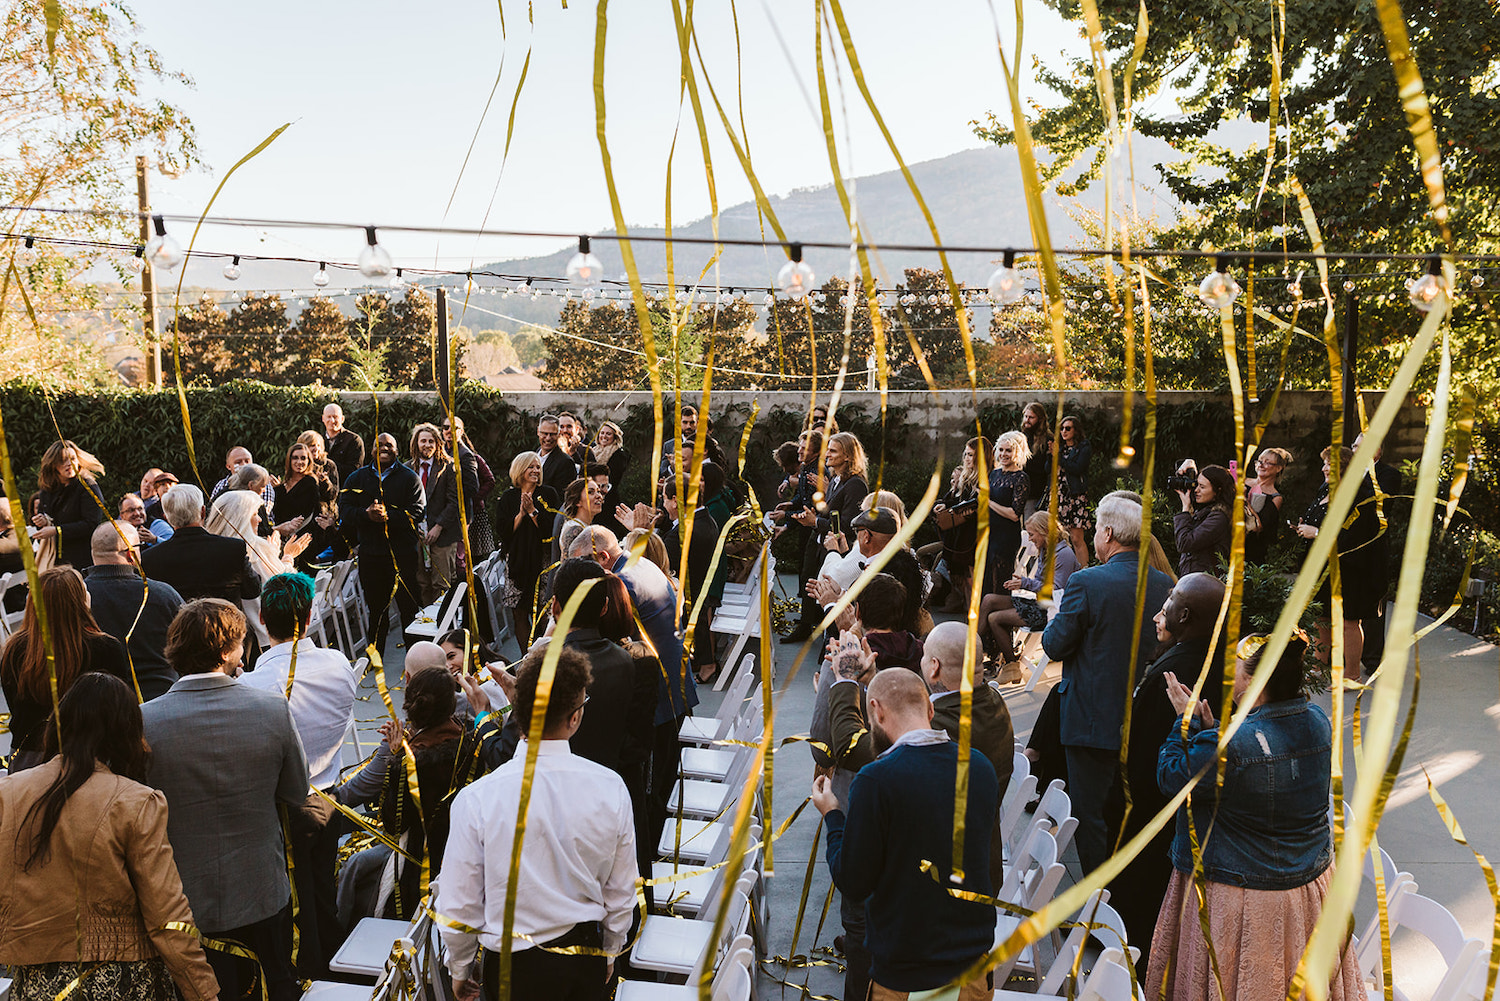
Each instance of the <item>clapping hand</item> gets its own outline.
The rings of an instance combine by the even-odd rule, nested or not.
[[[862,681],[874,673],[876,656],[862,640],[851,636],[845,635],[840,638],[839,643],[833,654],[832,665],[834,673],[842,680]]]
[[[807,593],[824,606],[834,603],[842,595],[843,590],[836,581],[824,574],[815,580],[809,580],[807,584]]]
[[[1176,712],[1180,715],[1186,711],[1192,701],[1192,690],[1180,682],[1173,672],[1165,672],[1163,676],[1166,686],[1166,693]],[[1194,714],[1204,726],[1213,727],[1217,725],[1211,708],[1206,700],[1200,700]]]
[[[283,558],[287,560],[293,560],[303,552],[308,546],[311,541],[311,535],[301,535],[286,543],[283,549]]]
[[[805,508],[792,516],[794,520],[806,527],[814,527],[816,524],[816,513],[810,508]]]

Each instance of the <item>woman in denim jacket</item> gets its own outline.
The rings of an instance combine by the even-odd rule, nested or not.
[[[1189,803],[1180,808],[1171,854],[1175,871],[1158,918],[1146,983],[1165,984],[1169,1001],[1202,1001],[1219,995],[1193,892],[1190,822],[1202,846],[1201,857],[1209,930],[1222,979],[1222,1001],[1278,1001],[1285,997],[1302,952],[1318,918],[1330,882],[1333,847],[1327,815],[1330,780],[1331,724],[1326,714],[1301,694],[1306,638],[1292,638],[1243,724],[1226,746],[1223,791],[1216,796],[1214,766],[1218,733],[1212,709],[1205,701],[1190,711],[1191,690],[1166,673],[1167,693],[1179,713],[1191,711],[1186,742],[1176,727],[1159,752],[1157,779],[1163,795],[1175,796],[1197,773],[1207,771]],[[1238,647],[1233,692],[1236,704],[1243,700],[1268,636],[1259,633],[1242,639]],[[1362,1001],[1367,996],[1351,948],[1346,947],[1342,963],[1330,985],[1329,1001]]]

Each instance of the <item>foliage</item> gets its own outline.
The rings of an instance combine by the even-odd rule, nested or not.
[[[41,454],[59,436],[51,415],[55,414],[63,434],[102,459],[107,473],[101,483],[105,499],[113,508],[124,493],[136,489],[140,474],[152,465],[171,470],[185,482],[195,481],[175,391],[121,390],[104,393],[55,393],[48,399],[37,385],[11,382],[0,388],[6,434],[19,485],[32,490]],[[378,402],[368,393],[334,392],[312,387],[280,387],[239,380],[211,387],[192,385],[185,387],[197,458],[198,480],[210,487],[223,475],[222,462],[230,447],[242,445],[274,468],[301,430],[321,430],[320,413],[327,402],[340,401],[350,427],[370,440],[376,428],[393,432],[404,450],[410,428],[420,421],[438,421],[442,413],[429,397],[389,397]],[[518,451],[535,446],[534,418],[522,414],[495,392],[478,383],[462,382],[455,389],[455,409],[482,455],[506,460]],[[504,467],[495,467],[503,481]]]
[[[117,385],[120,380],[109,371],[104,354],[120,332],[121,322],[107,322],[104,329],[85,334],[70,312],[101,307],[93,287],[75,280],[106,260],[123,276],[126,258],[118,253],[48,242],[71,239],[136,243],[136,220],[114,211],[133,199],[134,157],[144,154],[155,171],[174,175],[198,162],[194,129],[182,110],[163,97],[146,97],[144,92],[168,83],[191,85],[186,75],[167,70],[156,51],[136,40],[138,26],[131,11],[117,0],[94,4],[70,0],[13,0],[0,21],[0,130],[7,138],[0,150],[0,196],[6,204],[104,210],[102,214],[10,213],[4,230],[37,239],[29,251],[21,238],[4,241],[0,264],[16,264],[0,307],[0,369],[10,378],[36,378],[55,388]]]

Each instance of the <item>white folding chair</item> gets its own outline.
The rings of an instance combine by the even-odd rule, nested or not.
[[[20,627],[24,618],[24,602],[21,608],[13,612],[4,612],[4,602],[12,590],[23,590],[28,587],[29,581],[26,572],[22,570],[7,575],[0,584],[0,621],[3,621],[5,635],[7,638]]]
[[[731,748],[734,758],[722,781],[715,779],[697,779],[679,778],[672,789],[667,808],[669,817],[679,814],[697,819],[714,819],[725,813],[737,800],[744,781],[749,773],[756,749],[745,744]]]
[[[1027,842],[1033,831],[1042,828],[1048,829],[1056,840],[1059,854],[1065,852],[1078,825],[1077,819],[1072,816],[1070,798],[1066,795],[1063,779],[1054,779],[1042,796],[1030,822],[1018,843]]]
[[[727,747],[682,747],[679,765],[680,776],[691,779],[703,779],[719,782],[725,782],[737,759],[738,745]],[[758,742],[763,734],[764,721],[759,698],[745,701],[724,739],[748,742]]]
[[[409,636],[421,639],[432,640],[455,628],[458,615],[463,611],[468,581],[461,579],[452,586],[453,595],[446,609],[438,619],[438,613],[446,596],[419,612],[418,617],[404,630]]]
[[[728,953],[730,943],[744,931],[749,919],[748,898],[756,877],[754,871],[744,874],[732,889],[728,911],[718,944],[712,941],[714,921],[718,908],[712,904],[704,907],[697,918],[680,918],[654,914],[645,916],[637,941],[629,954],[632,967],[688,977],[690,983],[696,983],[704,970]]]
[[[999,805],[999,821],[1002,844],[1008,847],[1012,841],[1012,836],[1027,805],[1035,794],[1038,779],[1030,771],[1031,763],[1022,750],[1015,750],[1013,757],[1013,768],[1008,785]]]
[[[352,658],[358,654],[367,636],[368,611],[359,579],[356,560],[346,561],[350,567],[345,571],[343,586],[339,594],[336,609],[347,646],[343,648],[345,653]]]
[[[720,962],[715,972],[711,987],[712,1001],[749,1001],[752,981],[755,956],[749,935],[738,935],[731,944],[728,953]],[[699,1001],[699,988],[696,982],[678,985],[644,981],[620,980],[615,997],[616,1001]]]
[[[1446,966],[1443,976],[1430,997],[1435,1001],[1448,1001],[1462,996],[1470,991],[1475,964],[1488,959],[1483,953],[1485,946],[1479,939],[1467,937],[1453,914],[1436,901],[1408,889],[1397,894],[1388,904],[1390,930],[1393,938],[1399,928],[1406,928],[1428,940],[1437,950]],[[1378,931],[1359,945],[1356,956],[1367,982],[1373,984],[1374,997],[1384,990],[1384,982]],[[1394,986],[1393,991],[1396,1001],[1409,1001],[1400,986]]]
[[[411,927],[412,922],[366,916],[359,922],[329,963],[329,969],[334,972],[367,977],[373,979],[381,976],[394,943],[405,935]]]
[[[1128,945],[1126,931],[1122,917],[1108,904],[1109,892],[1104,888],[1093,893],[1074,920],[1078,923],[1070,931],[1047,973],[1037,985],[1036,994],[1061,995],[1076,959],[1091,937],[1103,949],[1117,949],[1127,953],[1132,964],[1139,959],[1140,949]],[[1105,926],[1098,929],[1089,929],[1087,923]]]
[[[679,739],[682,743],[707,746],[725,737],[748,692],[753,681],[753,671],[743,671],[734,681],[714,716],[690,716],[683,719],[679,731]]]
[[[1035,828],[1025,846],[1017,855],[1014,863],[1007,869],[997,899],[1035,912],[1050,902],[1065,872],[1064,866],[1059,862],[1057,844],[1050,831],[1044,828]],[[1028,946],[995,969],[995,980],[1002,983],[1016,968],[1035,974],[1039,970],[1035,946]],[[994,943],[997,947],[1019,926],[1021,918],[1006,911],[998,911]]]

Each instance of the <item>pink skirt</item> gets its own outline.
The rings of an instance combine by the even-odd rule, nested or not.
[[[1211,936],[1222,979],[1222,1001],[1283,1001],[1321,910],[1333,871],[1328,869],[1312,882],[1286,891],[1251,890],[1212,882],[1204,883]],[[1219,1001],[1208,947],[1204,942],[1191,875],[1174,870],[1153,936],[1146,981],[1141,985],[1147,1001],[1162,997],[1172,1001]],[[1366,991],[1351,946],[1346,944],[1343,959],[1330,984],[1329,1001],[1366,1001]]]

